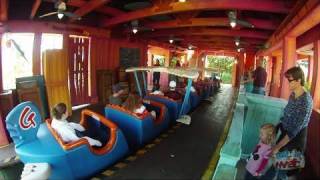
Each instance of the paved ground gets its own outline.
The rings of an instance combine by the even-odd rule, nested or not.
[[[168,135],[168,137],[162,139],[160,135],[161,143],[153,142],[150,144],[155,144],[155,147],[151,148],[146,147],[141,149],[138,154],[142,152],[143,155],[138,155],[134,154],[130,157],[137,158],[131,162],[124,160],[123,163],[119,163],[115,166],[119,168],[111,167],[95,177],[102,179],[200,179],[207,167],[211,157],[214,152],[220,136],[224,128],[228,113],[232,105],[234,94],[234,89],[226,85],[222,87],[220,92],[215,95],[208,101],[203,101],[198,108],[191,113],[192,121],[191,125],[178,125],[179,127],[174,127],[174,132],[163,133],[165,136]]]

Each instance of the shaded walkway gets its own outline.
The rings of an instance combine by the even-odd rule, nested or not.
[[[200,179],[207,167],[213,153],[218,143],[219,138],[224,128],[227,117],[235,95],[234,89],[229,85],[224,85],[219,93],[218,93],[208,101],[204,101],[191,113],[192,119],[191,126],[183,125],[167,138],[162,140],[161,142],[142,156],[138,157],[135,161],[131,162],[125,167],[116,171],[112,176],[108,177],[104,175],[97,175],[98,178],[115,179]]]

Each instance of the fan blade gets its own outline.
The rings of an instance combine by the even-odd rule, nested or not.
[[[65,16],[75,19],[80,19],[81,17],[73,13],[69,12],[62,12]]]
[[[228,14],[229,19],[231,20],[232,18],[232,20],[236,19],[236,11],[229,11]]]
[[[53,12],[49,13],[39,16],[39,18],[41,18],[53,15],[58,14],[58,12]]]
[[[133,20],[132,22],[131,20],[131,25],[134,27],[138,27],[138,20]]]
[[[146,27],[139,27],[137,28],[141,31],[152,31],[152,28]]]
[[[179,38],[172,38],[176,41],[183,41],[185,39]]]
[[[235,22],[238,22],[236,23],[245,27],[254,28],[254,25],[246,21],[242,20],[238,20]]]

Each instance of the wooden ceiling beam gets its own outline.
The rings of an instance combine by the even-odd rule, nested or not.
[[[161,22],[156,22],[144,24],[145,27],[156,29],[164,29],[180,27],[190,27],[209,26],[213,26],[211,27],[217,26],[228,27],[230,26],[228,18],[192,18],[185,22],[185,23],[178,20],[165,21]],[[274,30],[276,29],[278,25],[276,22],[268,20],[264,20],[260,19],[250,18],[251,19],[246,19],[256,27],[254,28],[270,30]]]
[[[115,8],[104,6],[100,6],[102,7],[97,7],[97,8],[93,10],[95,11],[106,15],[117,16],[122,15],[124,12]],[[81,7],[82,7],[88,3],[84,0],[69,0],[67,3],[67,5],[80,8]],[[48,0],[46,1],[54,2],[56,1]]]
[[[75,15],[81,17],[89,13],[95,9],[110,1],[111,0],[92,0],[88,2],[87,2],[82,6],[74,12]],[[74,18],[70,19],[73,21],[76,19]]]
[[[115,8],[105,6],[101,6],[94,10],[97,12],[108,15],[115,16],[122,15],[124,12]],[[68,0],[68,5],[77,7],[81,7],[85,5],[86,3],[86,1],[82,0],[70,0],[69,2]]]
[[[0,21],[3,22],[8,20],[8,0],[0,0]]]
[[[186,43],[191,42],[191,43],[196,42],[215,42],[230,43],[235,44],[235,40],[236,39],[227,37],[223,38],[210,37],[203,39],[205,38],[201,38],[190,36],[192,37],[176,37],[184,40],[180,41],[181,42]],[[243,38],[240,40],[240,44],[243,45],[263,45],[265,42],[266,41],[254,39],[248,38]],[[168,42],[169,38],[170,37],[164,37],[160,38],[156,38],[155,40],[157,41],[164,42]]]
[[[179,36],[190,35],[188,36],[195,35],[206,35],[219,36],[234,37],[238,37],[242,38],[243,37],[261,39],[268,39],[270,35],[269,36],[270,33],[262,31],[252,30],[240,30],[228,29],[208,28],[199,28],[195,29],[187,28],[176,28],[178,29],[173,29],[159,30],[151,32],[143,33],[139,36],[144,37],[151,37],[168,36],[172,35],[175,36]]]
[[[35,0],[31,11],[30,18],[31,19],[33,19],[37,12],[40,6],[41,2],[41,0]]]
[[[213,10],[228,10],[232,9],[239,10],[246,10],[267,12],[276,13],[282,13],[286,14],[289,13],[290,9],[285,1],[276,1],[262,0],[258,1],[246,0],[239,1],[239,0],[199,0],[195,1],[188,1],[184,3],[176,2],[169,4],[169,8],[160,8],[156,6],[126,13],[122,15],[109,19],[107,19],[101,22],[101,26],[106,27],[114,26],[115,25],[133,20],[144,18],[156,15],[169,14],[190,11]]]

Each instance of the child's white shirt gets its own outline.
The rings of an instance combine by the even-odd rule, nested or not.
[[[142,114],[146,109],[147,108],[143,105],[140,106],[140,107],[134,110],[134,113]]]
[[[146,109],[147,108],[143,105],[141,105],[140,108],[135,109],[134,112],[135,113],[142,114]],[[155,111],[151,111],[150,113],[154,119],[155,117],[156,119],[156,112]]]
[[[192,92],[196,92],[196,89],[192,86],[191,85],[190,91]],[[187,89],[187,87],[184,88]]]
[[[75,130],[77,130],[81,132],[85,130],[85,128],[79,124],[71,122],[69,122],[65,119],[58,120],[54,118],[53,119],[51,123],[51,126],[58,134],[62,139],[63,141],[67,143],[76,141],[80,139],[76,134]],[[102,145],[101,142],[86,136],[82,138],[84,138],[87,139],[90,145],[93,146],[100,146]]]

